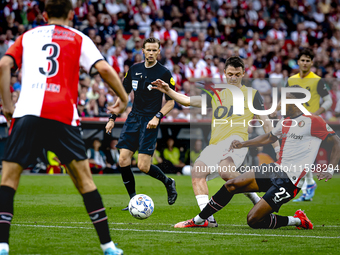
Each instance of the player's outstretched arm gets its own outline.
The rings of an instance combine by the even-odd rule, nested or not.
[[[340,159],[340,138],[336,135],[332,135],[334,136],[329,136],[326,141],[327,145],[326,146],[330,145],[332,147],[329,165],[327,171],[322,171],[317,173],[318,180],[326,179],[324,180],[327,181],[332,178],[333,174],[334,174],[334,170],[338,168],[338,163]]]
[[[3,112],[8,122],[9,121],[10,121],[12,117],[13,111],[14,113],[14,108],[11,97],[10,87],[11,69],[14,65],[14,60],[10,57],[5,55],[1,58],[0,63],[0,94],[3,102],[2,109],[3,107]]]
[[[105,61],[98,61],[95,65],[95,67],[103,78],[115,92],[118,96],[120,100],[117,100],[117,101],[114,107],[110,110],[112,114],[117,114],[117,115],[124,112],[126,108],[128,101],[128,96],[124,88],[118,75],[114,69]]]
[[[263,121],[263,128],[265,133],[268,133],[272,131],[273,127],[270,120],[267,115],[261,115],[256,117]],[[278,139],[276,142],[272,143],[272,145],[276,154],[276,159],[279,159],[280,145]]]
[[[242,142],[235,140],[232,142],[230,148],[228,149],[232,151],[235,149],[246,147],[258,147],[273,143],[277,141],[278,139],[270,133],[266,133],[268,134],[261,135],[253,139],[246,141]]]
[[[201,107],[201,97],[199,96],[188,97],[188,96],[181,94],[171,89],[170,90],[169,84],[160,79],[157,79],[157,80],[151,83],[151,84],[156,85],[156,87],[152,87],[152,89],[156,89],[163,93],[167,94],[168,96],[172,98],[177,102],[185,106]]]

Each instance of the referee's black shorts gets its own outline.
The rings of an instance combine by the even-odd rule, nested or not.
[[[155,116],[144,116],[136,114],[137,113],[130,112],[123,127],[118,143],[116,147],[120,149],[127,149],[133,152],[135,152],[137,149],[139,153],[150,155],[152,156],[156,147],[157,137],[159,128],[159,124],[155,129],[147,129],[148,122]]]
[[[43,148],[47,151],[49,150],[55,153],[63,164],[67,164],[76,159],[77,161],[87,159],[85,144],[81,137],[81,132],[80,127],[72,126],[54,120],[46,119],[29,115],[20,118],[12,119],[12,128],[8,137],[5,150],[4,161],[19,163],[18,164],[25,168],[36,162],[37,157],[43,156]]]
[[[273,163],[269,164],[263,164],[256,170],[255,174],[255,178],[260,192],[266,192],[263,198],[272,208],[274,211],[278,212],[280,208],[283,204],[288,202],[296,196],[300,190],[300,188],[296,187],[291,181],[285,172],[280,169],[276,164]]]

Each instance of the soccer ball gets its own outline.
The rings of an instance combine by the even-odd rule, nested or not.
[[[132,216],[138,219],[145,219],[147,218],[153,213],[154,209],[154,204],[152,200],[149,196],[143,194],[139,194],[137,195],[136,195],[130,200],[129,205],[129,211]]]

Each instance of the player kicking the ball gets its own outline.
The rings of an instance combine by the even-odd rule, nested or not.
[[[213,111],[213,116],[211,128],[211,138],[208,146],[202,151],[195,163],[191,172],[193,189],[199,206],[201,210],[209,203],[207,181],[211,180],[219,176],[226,181],[241,175],[235,170],[241,166],[249,150],[245,148],[232,152],[228,151],[232,141],[237,140],[244,141],[248,140],[248,126],[242,123],[247,123],[253,119],[254,115],[247,106],[245,109],[245,114],[241,116],[233,113],[233,97],[229,89],[224,89],[219,92],[216,91],[213,99],[208,102],[208,107],[211,107]],[[226,61],[224,70],[228,84],[239,88],[248,102],[248,89],[241,83],[245,72],[243,60],[238,57],[231,57]],[[188,97],[172,90],[167,83],[161,80],[157,80],[151,84],[158,86],[153,88],[161,91],[183,105],[187,106],[202,107],[202,101],[201,96],[196,96]],[[252,102],[256,110],[264,110],[262,99],[257,90],[252,89]],[[264,132],[270,132],[272,127],[266,115],[257,116],[263,123]],[[260,199],[256,193],[247,193],[246,196],[250,198],[255,205]],[[208,218],[209,223],[209,227],[217,227],[216,221],[212,216]],[[214,125],[215,121],[219,121],[227,123],[236,123],[233,125]],[[272,145],[277,153],[280,149],[278,141]],[[213,171],[219,168],[225,171]]]
[[[277,162],[268,165],[264,164],[231,180],[227,181],[222,187],[210,200],[207,206],[203,209],[201,213],[192,219],[178,223],[174,226],[175,228],[196,227],[207,227],[208,223],[207,219],[228,204],[235,194],[249,192],[266,192],[262,199],[256,204],[248,214],[247,219],[248,225],[252,228],[273,229],[285,226],[297,226],[298,228],[313,229],[313,225],[304,212],[298,209],[294,216],[281,216],[272,213],[278,212],[280,207],[295,197],[299,191],[303,184],[302,178],[306,175],[306,171],[311,168],[316,157],[319,148],[322,141],[325,140],[332,148],[329,168],[321,171],[317,173],[318,179],[327,181],[332,178],[335,168],[340,159],[340,139],[335,133],[321,117],[312,115],[305,115],[294,105],[291,104],[287,106],[287,114],[286,118],[280,120],[276,127],[269,133],[259,136],[254,139],[242,142],[235,140],[230,147],[231,151],[245,147],[254,147],[267,145],[281,139],[280,158]],[[289,93],[286,98],[304,98],[303,93]],[[300,87],[296,85],[291,87]]]

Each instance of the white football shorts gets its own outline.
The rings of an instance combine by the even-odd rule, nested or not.
[[[240,167],[244,160],[248,152],[248,148],[246,147],[239,149],[234,149],[234,151],[229,151],[230,146],[233,140],[237,140],[241,142],[245,141],[239,136],[237,135],[233,135],[222,141],[217,144],[213,144],[209,145],[202,151],[200,155],[195,162],[199,161],[203,162],[207,167],[209,173],[206,178],[207,181],[211,180],[219,176],[218,170],[218,166],[220,162],[228,157],[232,158],[236,167],[236,169]]]

